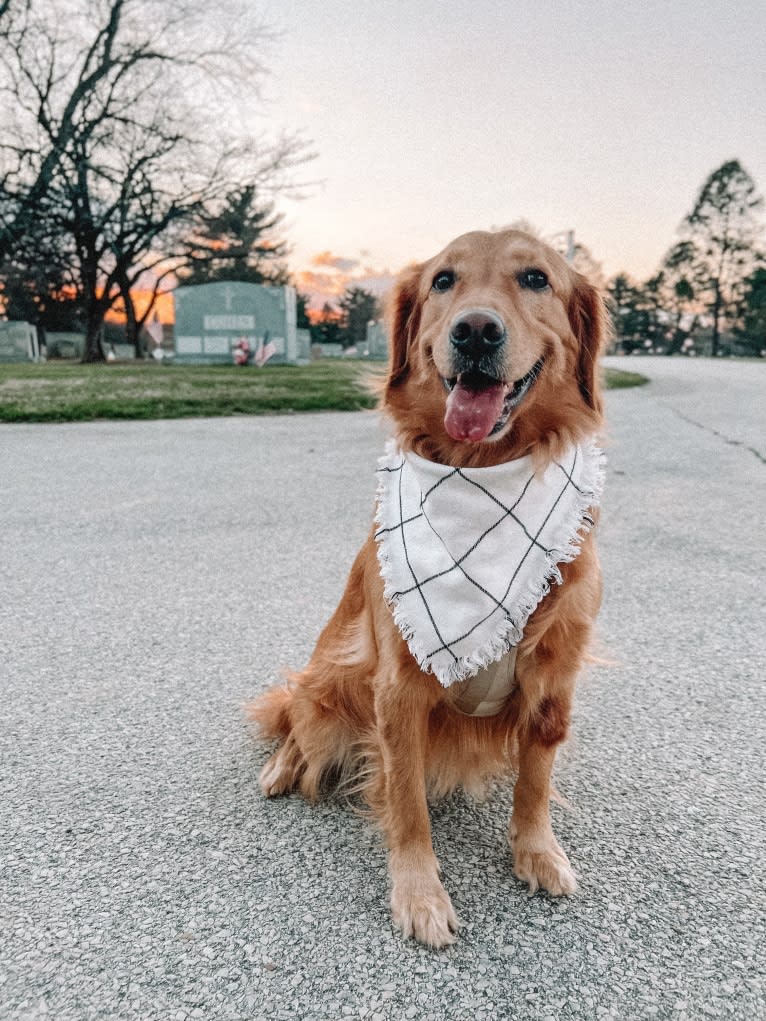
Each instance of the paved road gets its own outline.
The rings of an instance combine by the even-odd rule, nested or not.
[[[384,856],[365,820],[341,802],[309,807],[296,797],[265,803],[255,781],[265,753],[251,741],[239,709],[243,701],[276,678],[281,664],[301,665],[340,591],[354,551],[368,527],[381,429],[374,414],[67,426],[4,426],[0,431],[0,658],[3,724],[0,735],[0,1019],[87,1021],[423,1019],[740,1019],[764,1016],[764,649],[765,365],[644,360],[650,386],[610,394],[610,468],[601,538],[607,585],[600,633],[613,665],[593,669],[580,688],[574,737],[561,757],[556,782],[572,808],[554,807],[557,831],[581,877],[581,892],[568,902],[527,895],[511,873],[504,841],[511,791],[502,788],[484,805],[456,797],[433,809],[435,843],[453,900],[465,923],[458,945],[439,954],[400,940],[388,922]]]

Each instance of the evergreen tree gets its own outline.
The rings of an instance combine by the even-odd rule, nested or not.
[[[704,286],[704,272],[699,265],[695,245],[689,241],[681,241],[672,247],[666,255],[659,272],[653,280],[662,314],[664,338],[663,343],[664,353],[671,355],[692,348],[700,323],[697,296]]]
[[[761,266],[747,279],[743,297],[742,318],[741,325],[737,331],[737,341],[746,354],[762,357],[766,356],[766,267]]]
[[[287,253],[287,244],[276,235],[284,216],[275,211],[273,203],[260,202],[254,184],[229,191],[222,203],[211,209],[204,210],[198,218],[187,244],[186,266],[177,273],[184,285],[224,281],[242,281],[254,283],[286,283],[286,273],[281,261]]]
[[[311,326],[311,335],[312,343],[325,344],[335,344],[342,343],[342,329],[340,312],[325,301],[320,314]]]
[[[298,329],[304,329],[309,330],[311,326],[311,322],[308,313],[308,307],[309,297],[301,292],[296,291],[296,325]]]
[[[742,297],[745,280],[753,270],[764,228],[759,216],[763,203],[754,181],[736,159],[723,164],[707,178],[692,209],[682,223],[682,234],[694,250],[694,259],[700,284],[700,297],[704,302],[712,320],[712,355],[719,354],[721,334],[725,325],[733,325]]]
[[[659,329],[657,296],[652,281],[643,286],[633,282],[626,274],[622,273],[614,277],[607,285],[607,301],[613,326],[616,344],[620,353],[631,354],[652,346],[657,342]]]
[[[344,347],[359,347],[365,343],[368,323],[379,317],[379,304],[375,295],[365,289],[354,286],[347,289],[339,303],[342,319],[342,342]]]

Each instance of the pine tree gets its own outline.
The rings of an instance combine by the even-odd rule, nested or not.
[[[766,267],[760,266],[747,280],[743,298],[742,323],[737,332],[737,337],[740,345],[747,354],[764,357],[766,353]]]
[[[254,283],[286,283],[286,271],[281,261],[287,253],[287,244],[276,235],[283,218],[282,214],[276,212],[273,203],[260,202],[254,184],[230,191],[221,205],[201,214],[187,243],[187,265],[177,273],[185,285],[224,281],[242,281]]]
[[[753,180],[736,159],[723,164],[707,178],[692,209],[682,223],[682,234],[694,247],[694,261],[704,300],[712,321],[712,355],[719,354],[721,334],[725,323],[733,323],[742,296],[744,281],[753,270],[763,226],[759,214],[764,204]]]
[[[362,288],[354,286],[348,288],[340,300],[339,304],[342,316],[343,343],[344,347],[359,347],[365,343],[368,323],[378,318],[379,314],[379,305],[376,296]]]
[[[342,330],[340,313],[327,302],[325,302],[320,313],[311,326],[311,338],[313,343],[324,344],[335,344],[342,343]]]

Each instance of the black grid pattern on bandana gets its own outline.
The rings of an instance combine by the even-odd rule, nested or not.
[[[533,536],[514,512],[523,499],[535,476],[531,473],[514,504],[507,506],[486,488],[456,468],[446,474],[421,495],[420,512],[403,519],[402,487],[402,472],[405,461],[403,456],[398,465],[379,469],[398,476],[399,522],[393,526],[379,529],[375,535],[376,540],[385,533],[391,534],[400,531],[405,560],[413,582],[411,587],[391,594],[392,601],[417,591],[440,644],[427,654],[428,660],[442,651],[448,652],[456,664],[460,660],[452,648],[466,639],[492,616],[500,611],[507,620],[511,615],[505,603],[522,566],[533,549],[537,546],[547,557],[553,552],[538,541],[540,536],[558,505],[570,488],[582,495],[583,491],[574,481],[573,476],[577,463],[578,451],[575,447],[571,467],[567,468],[559,462],[553,462],[561,470],[565,481],[536,532]],[[441,542],[440,537],[431,524],[427,512],[428,499],[437,488],[456,477],[473,487],[501,511],[499,516],[471,545],[459,558],[455,559],[443,543],[444,549],[453,561],[451,567],[423,578],[418,578],[412,566],[407,547],[406,525],[423,518]],[[446,641],[436,623],[428,601],[426,589],[429,583],[455,571],[459,571],[467,581],[485,595],[494,605],[490,611],[465,632],[450,641]],[[494,530],[509,518],[516,523],[528,541],[528,545],[501,595],[493,594],[471,575],[464,566],[465,562]]]

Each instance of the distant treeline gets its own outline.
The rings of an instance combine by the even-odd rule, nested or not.
[[[680,223],[679,240],[666,254],[656,274],[641,284],[621,272],[607,283],[607,293],[614,329],[614,350],[621,353],[642,353],[733,355],[766,357],[766,249],[762,213],[763,201],[752,178],[735,159],[723,164],[706,179],[690,213]]]

